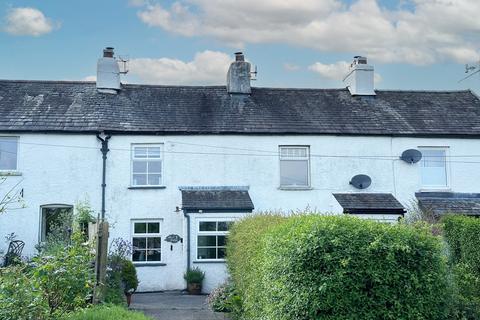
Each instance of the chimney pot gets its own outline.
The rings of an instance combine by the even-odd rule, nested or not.
[[[103,57],[109,58],[113,58],[114,54],[114,48],[112,47],[106,47],[103,51]]]
[[[235,61],[240,62],[241,62],[245,61],[244,56],[242,52],[236,52],[235,55]]]

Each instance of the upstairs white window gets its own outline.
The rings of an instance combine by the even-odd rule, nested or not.
[[[422,158],[420,162],[422,185],[422,187],[427,188],[444,188],[448,187],[448,173],[447,152],[447,148],[443,147],[425,147],[419,149],[422,153]]]
[[[162,156],[162,144],[149,144],[147,145],[132,145],[132,186],[162,186],[162,174],[163,165]]]
[[[156,220],[146,220],[144,221],[133,221],[133,231],[132,240],[133,248],[132,261],[135,262],[145,263],[152,262],[161,262],[161,234],[160,221]]]
[[[310,155],[308,146],[280,146],[279,150],[280,152],[280,188],[306,188],[310,187]]]
[[[226,241],[227,237],[232,221],[200,221],[198,226],[197,247],[197,260],[221,260],[225,259],[226,247]]]
[[[0,170],[11,171],[17,170],[17,153],[18,137],[12,137],[0,136]]]

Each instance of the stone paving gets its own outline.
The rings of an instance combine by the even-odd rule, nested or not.
[[[196,296],[189,295],[178,291],[172,291],[170,292],[142,293],[137,293],[132,296],[132,300],[131,309],[141,311],[155,319],[162,320],[218,320],[229,319],[225,314],[211,312],[206,303],[206,295]]]

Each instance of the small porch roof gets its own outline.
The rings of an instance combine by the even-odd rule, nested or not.
[[[429,211],[438,217],[447,214],[463,214],[471,216],[476,216],[480,217],[480,193],[465,193],[443,192],[420,192],[415,194],[419,204],[420,210]]]
[[[227,212],[232,211],[243,211],[250,212],[255,208],[248,192],[248,187],[229,186],[199,187],[195,187],[180,187],[182,194],[182,207],[184,211],[196,211],[200,210],[205,211],[223,211]]]
[[[333,195],[343,208],[345,213],[350,214],[389,214],[404,215],[405,209],[401,203],[390,193],[334,193]]]

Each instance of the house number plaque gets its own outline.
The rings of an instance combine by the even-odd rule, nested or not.
[[[172,234],[168,235],[165,239],[165,241],[173,243],[176,243],[182,240],[182,239],[179,235],[175,234]]]

